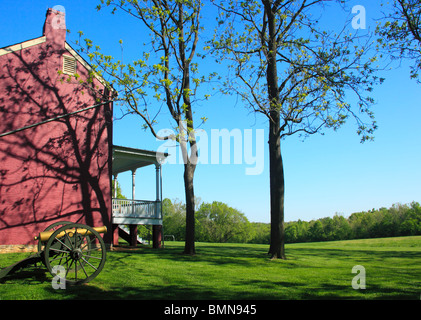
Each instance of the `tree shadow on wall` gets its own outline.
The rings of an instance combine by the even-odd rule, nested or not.
[[[68,220],[82,222],[91,225],[100,219],[105,226],[110,224],[110,186],[112,123],[112,103],[107,103],[92,109],[56,120],[39,126],[5,136],[0,138],[0,234],[7,230],[25,230],[32,239],[37,224],[61,220]],[[62,74],[60,66],[65,50],[57,51],[47,44],[7,54],[7,62],[0,70],[0,133],[11,131],[63,115],[110,100],[110,91],[84,69],[75,78]]]

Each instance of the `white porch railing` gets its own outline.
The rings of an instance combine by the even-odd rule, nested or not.
[[[123,219],[129,219],[134,222],[137,219],[141,220],[150,219],[162,219],[161,214],[161,202],[159,201],[130,200],[130,199],[112,199],[112,205],[113,217],[114,221],[120,221]]]

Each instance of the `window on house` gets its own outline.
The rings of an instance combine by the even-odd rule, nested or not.
[[[67,74],[72,75],[76,74],[76,69],[77,63],[75,58],[69,56],[63,55],[63,73]]]

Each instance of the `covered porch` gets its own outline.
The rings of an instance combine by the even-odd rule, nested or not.
[[[122,226],[129,226],[128,241],[131,246],[136,246],[138,242],[137,235],[137,225],[152,225],[153,248],[160,248],[162,239],[162,226],[163,222],[162,213],[162,175],[161,164],[169,154],[145,150],[118,146],[113,146],[112,153],[112,174],[114,178],[114,193],[112,201],[113,244],[117,245],[120,236],[124,237],[126,232]],[[156,196],[154,200],[142,200],[136,199],[136,182],[135,184],[136,171],[140,168],[151,165],[155,165],[155,190]],[[117,199],[117,183],[119,173],[130,171],[132,176],[132,199]],[[151,188],[154,185],[152,181]]]

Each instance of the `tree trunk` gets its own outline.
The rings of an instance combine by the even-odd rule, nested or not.
[[[195,36],[195,41],[191,48],[186,49],[184,26],[185,19],[184,18],[183,2],[181,0],[178,4],[178,19],[177,23],[178,33],[178,41],[179,61],[182,65],[183,79],[182,85],[183,105],[181,108],[184,112],[186,123],[186,127],[184,130],[182,123],[179,123],[181,140],[180,143],[183,155],[184,165],[184,179],[186,202],[186,234],[184,254],[195,254],[195,205],[193,179],[195,170],[197,163],[197,149],[193,123],[193,114],[190,96],[192,93],[190,87],[190,64],[194,54],[198,37]],[[189,143],[191,148],[191,156],[189,157],[187,150],[187,143]],[[190,58],[185,54],[190,50]],[[193,34],[191,31],[189,37]],[[183,132],[185,136],[183,139]]]
[[[194,193],[193,180],[194,176],[195,166],[188,161],[184,166],[184,180],[186,203],[186,236],[185,243],[184,254],[189,254],[193,255],[196,253],[195,250],[195,206]]]
[[[189,63],[184,62],[185,67],[183,75],[184,79],[183,86],[183,99],[185,107],[186,128],[183,128],[183,124],[179,123],[181,136],[185,133],[185,137],[181,137],[180,144],[184,162],[184,180],[186,203],[186,234],[184,254],[195,254],[195,210],[194,187],[193,182],[195,169],[197,162],[197,148],[193,125],[193,115],[191,107],[190,95],[190,86]],[[189,158],[187,147],[187,143],[189,143],[191,148],[191,154]]]
[[[272,259],[280,258],[285,260],[284,243],[284,177],[283,166],[280,143],[280,94],[278,85],[277,62],[277,55],[278,50],[276,37],[277,31],[276,23],[271,1],[264,1],[265,11],[267,18],[269,35],[268,40],[267,60],[268,62],[266,75],[268,88],[268,96],[270,104],[269,121],[269,145],[270,167],[270,186],[271,220],[271,236],[269,252]]]
[[[269,142],[270,172],[270,193],[271,215],[271,230],[269,254],[271,255],[271,259],[278,259],[276,258],[286,259],[284,245],[284,177],[283,164],[281,152],[279,128],[280,123],[279,120],[279,112],[274,111],[272,117],[272,121],[270,121]]]

